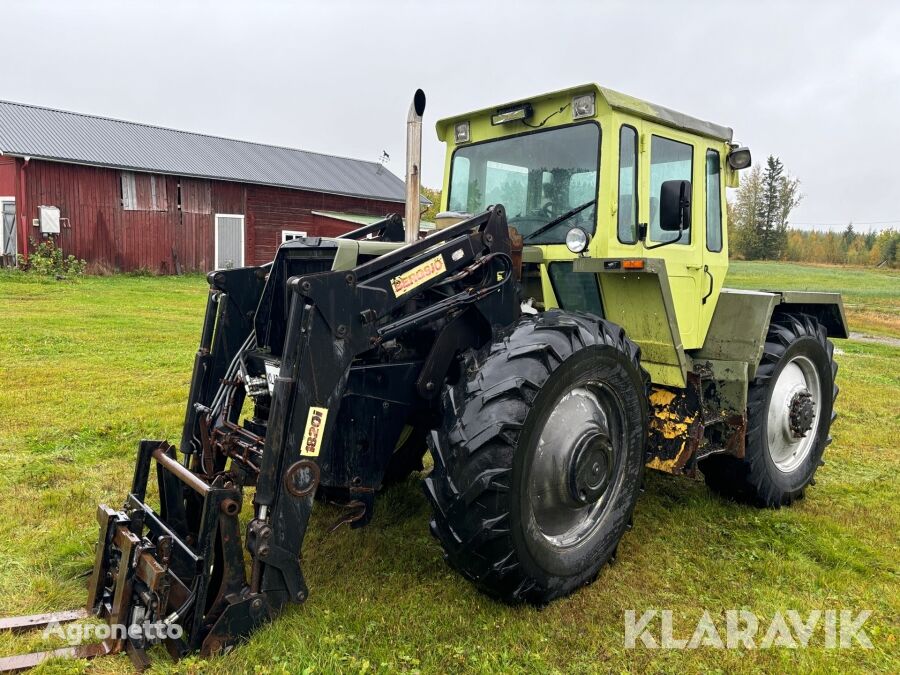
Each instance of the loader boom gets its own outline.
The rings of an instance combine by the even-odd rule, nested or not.
[[[434,412],[435,390],[453,364],[452,351],[492,339],[492,329],[514,323],[519,311],[504,208],[498,207],[416,242],[342,270],[328,270],[342,241],[311,238],[286,243],[269,266],[211,272],[209,299],[195,364],[179,453],[165,441],[141,441],[132,486],[122,510],[99,507],[100,535],[86,609],[114,625],[139,626],[147,623],[180,628],[178,637],[130,632],[122,639],[106,641],[98,654],[125,649],[140,668],[148,664],[145,649],[159,641],[177,658],[195,649],[207,655],[227,648],[276,615],[290,602],[303,603],[308,595],[299,555],[318,488],[330,488],[344,495],[348,515],[339,522],[360,526],[371,518],[375,495],[405,425]],[[396,216],[346,236],[363,250],[400,235]],[[243,489],[255,486],[251,519],[242,538]],[[154,464],[159,502],[155,508],[148,486]],[[253,415],[240,423],[245,400],[253,405]],[[460,324],[471,328],[460,341]],[[245,570],[244,546],[251,562]]]

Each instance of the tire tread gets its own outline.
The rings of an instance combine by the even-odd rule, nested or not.
[[[640,349],[627,338],[622,328],[592,315],[549,310],[536,317],[525,317],[479,353],[468,352],[463,358],[463,376],[458,384],[446,387],[442,395],[445,422],[428,438],[435,467],[424,482],[424,491],[434,510],[430,528],[444,549],[445,560],[486,594],[511,603],[528,602],[542,604],[573,590],[562,588],[543,588],[525,573],[516,553],[510,529],[510,503],[513,458],[524,421],[536,396],[555,370],[574,353],[591,345],[609,345],[626,355],[632,366],[649,382],[640,365]]]
[[[792,490],[783,490],[769,479],[765,466],[767,449],[755,440],[761,438],[760,428],[767,415],[766,402],[771,380],[788,348],[800,338],[811,338],[820,343],[830,363],[832,380],[832,405],[831,422],[838,416],[832,406],[840,391],[835,380],[838,368],[834,358],[834,348],[823,325],[810,315],[797,313],[787,313],[773,318],[769,328],[761,360],[748,390],[748,401],[745,458],[741,459],[727,455],[714,455],[702,461],[700,467],[708,486],[714,491],[726,497],[760,506],[777,508],[791,505],[794,501],[803,497],[806,486],[814,483],[815,470],[824,463],[817,459],[810,477],[803,486]],[[819,454],[832,442],[830,422]]]

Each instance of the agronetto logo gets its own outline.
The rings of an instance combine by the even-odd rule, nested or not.
[[[714,619],[709,611],[704,611],[698,619],[680,617],[676,628],[673,610],[650,609],[639,614],[636,610],[626,610],[624,617],[624,642],[627,649],[643,648],[652,649],[695,649],[701,647],[711,647],[719,649],[769,649],[774,647],[801,648],[816,645],[837,649],[857,648],[872,649],[873,645],[862,627],[872,613],[870,609],[857,612],[849,610],[814,610],[804,613],[794,610],[779,611],[767,620],[748,610],[728,610]]]
[[[123,624],[81,624],[77,623],[64,625],[55,621],[47,625],[43,632],[44,639],[55,637],[66,641],[69,645],[76,646],[89,641],[101,641],[109,639],[118,640],[131,639],[140,641],[145,640],[154,643],[167,638],[178,639],[183,636],[183,628],[178,624],[162,622],[153,622],[135,623],[127,626]]]

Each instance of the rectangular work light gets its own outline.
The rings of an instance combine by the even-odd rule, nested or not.
[[[455,141],[457,144],[469,142],[470,138],[470,126],[468,120],[463,122],[459,122],[455,124]]]
[[[533,114],[533,109],[531,105],[527,103],[522,105],[511,108],[500,110],[490,118],[492,125],[498,125],[516,121],[529,119]]]
[[[595,114],[595,98],[593,93],[589,93],[573,97],[572,104],[572,115],[575,120],[588,117],[593,117]]]

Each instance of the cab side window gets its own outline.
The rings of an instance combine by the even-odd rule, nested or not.
[[[677,240],[679,236],[679,232],[662,232],[659,223],[659,202],[661,186],[667,180],[684,180],[690,182],[692,178],[693,149],[691,145],[654,135],[651,140],[650,173],[650,236],[653,241],[660,242]],[[677,245],[690,244],[691,238],[690,223],[685,223],[685,229]]]
[[[632,127],[623,125],[620,130],[618,188],[617,224],[618,238],[621,243],[630,244],[636,243],[637,239],[638,207],[638,148],[637,131]]]
[[[450,184],[450,198],[448,206],[449,210],[454,211],[465,212],[469,211],[469,185],[470,163],[468,157],[458,157],[453,163]]]
[[[720,163],[720,156],[717,151],[709,149],[706,154],[706,247],[711,252],[722,252],[722,209]]]

